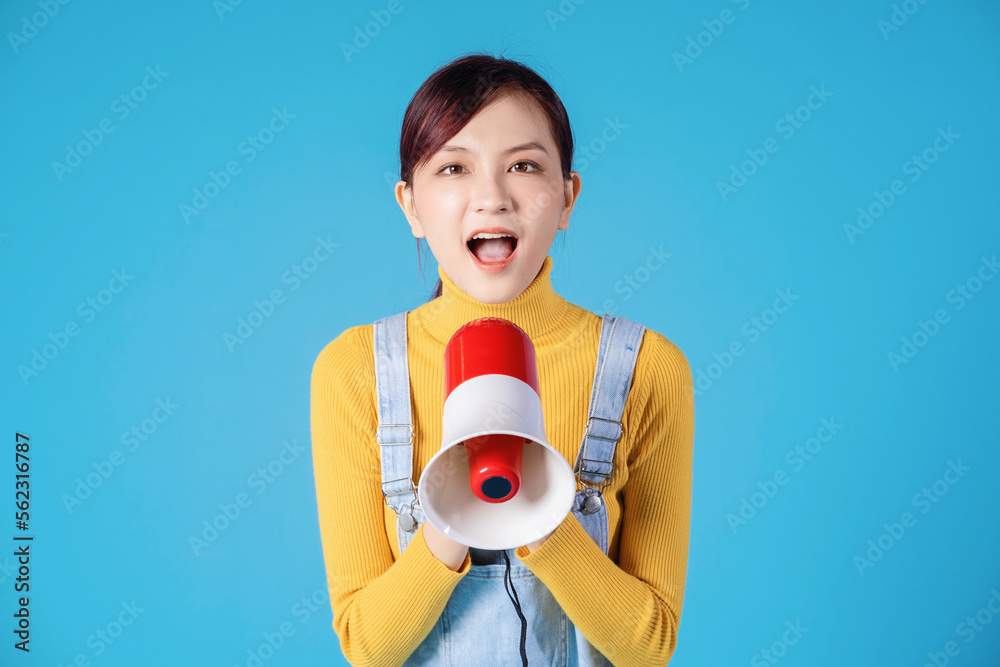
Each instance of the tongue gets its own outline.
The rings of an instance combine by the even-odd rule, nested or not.
[[[503,238],[491,239],[482,239],[475,242],[474,249],[474,253],[480,261],[487,262],[501,261],[506,259],[513,253],[513,241],[508,237]]]

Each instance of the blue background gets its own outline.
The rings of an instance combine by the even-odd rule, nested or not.
[[[398,14],[387,14],[387,2],[100,3],[6,2],[0,8],[1,153],[0,286],[3,313],[2,542],[13,545],[14,433],[31,437],[31,654],[13,650],[14,557],[0,556],[1,663],[68,666],[81,655],[95,665],[240,665],[286,622],[294,631],[264,665],[344,665],[327,597],[309,447],[309,377],[315,356],[340,331],[424,303],[438,275],[425,244],[419,275],[416,244],[393,197],[401,118],[412,94],[435,68],[468,51],[500,52],[536,68],[557,90],[570,114],[584,186],[569,227],[552,245],[554,289],[567,299],[600,314],[611,309],[666,335],[685,352],[698,381],[690,558],[679,645],[671,665],[763,665],[765,648],[787,665],[923,665],[955,642],[948,664],[983,667],[1000,661],[1000,583],[997,333],[1000,282],[986,263],[999,252],[997,177],[1000,6],[986,1],[801,3],[715,0],[684,3],[513,2],[435,5],[402,0]],[[280,288],[283,301],[239,344],[225,342],[256,306]],[[200,549],[190,542],[243,493],[250,503]],[[240,170],[192,216],[181,212],[230,161]],[[807,462],[787,453],[809,445],[825,419],[844,425]],[[297,285],[289,272],[316,251],[319,237],[338,247]],[[342,51],[373,19],[371,12],[392,18],[349,57]],[[243,142],[271,124],[276,109],[287,116],[254,157]],[[132,623],[110,644],[96,638],[122,615]],[[660,270],[644,271],[651,246],[672,254]],[[809,629],[794,645],[783,645],[787,623]],[[928,337],[920,329],[940,309],[948,319]],[[906,511],[913,519],[900,538],[886,532]],[[779,289],[796,297],[782,314],[772,310]],[[853,234],[860,206],[880,215]],[[895,179],[906,190],[879,211]],[[609,120],[622,128],[610,143],[600,137]],[[927,149],[925,171],[906,164]],[[161,423],[157,400],[176,405]],[[959,625],[979,612],[979,632]],[[800,114],[794,133],[780,119]],[[121,439],[145,425],[144,440]],[[946,476],[950,461],[968,470]],[[132,275],[123,288],[113,271]]]

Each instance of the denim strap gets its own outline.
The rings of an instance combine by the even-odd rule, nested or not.
[[[613,471],[613,457],[617,443],[622,436],[622,417],[626,400],[630,389],[639,348],[644,334],[645,327],[624,317],[615,317],[605,313],[602,320],[597,360],[586,427],[574,469],[580,479],[592,483],[602,483],[609,479]]]
[[[376,436],[380,449],[382,488],[384,499],[398,515],[405,509],[405,514],[411,515],[416,499],[415,488],[412,481],[413,434],[407,354],[406,321],[407,310],[375,321],[373,329],[377,403],[379,424]]]

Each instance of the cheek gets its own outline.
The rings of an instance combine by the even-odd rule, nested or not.
[[[557,217],[562,209],[562,201],[563,191],[560,183],[547,182],[539,184],[524,194],[524,199],[527,203],[525,210],[533,218],[547,219]]]
[[[438,220],[448,221],[458,216],[464,211],[466,198],[462,193],[453,188],[439,187],[426,188],[422,198],[418,199],[420,215],[428,218]]]

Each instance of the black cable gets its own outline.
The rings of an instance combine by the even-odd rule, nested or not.
[[[523,667],[527,667],[528,663],[525,649],[527,624],[525,617],[522,612],[516,590],[513,583],[510,579],[510,562],[507,550],[503,550],[505,562],[505,573],[504,582],[505,588],[514,606],[521,623],[520,644],[520,653]],[[508,591],[508,582],[510,582],[510,588]]]

